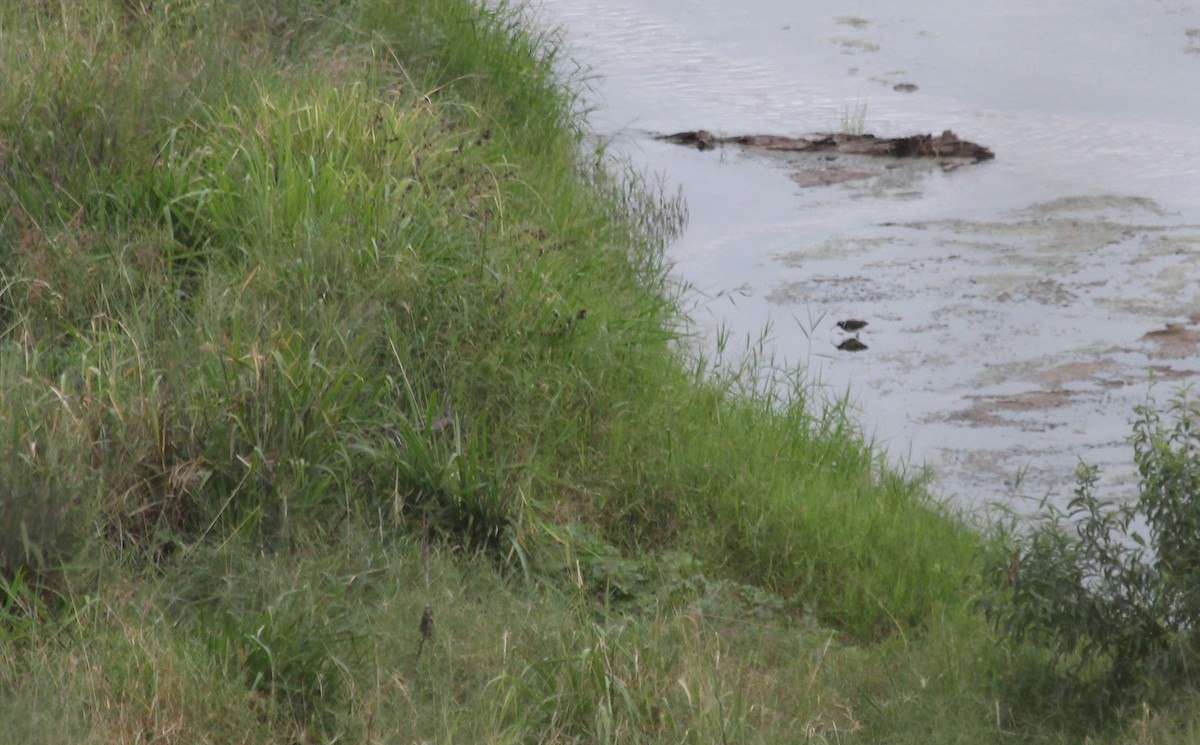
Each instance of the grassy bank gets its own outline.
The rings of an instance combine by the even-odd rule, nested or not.
[[[27,0],[0,9],[0,398],[0,740],[11,742],[1076,742],[1079,719],[1016,678],[1015,651],[996,642],[975,610],[983,542],[909,479],[886,468],[844,414],[783,374],[762,385],[752,364],[716,366],[690,351],[662,252],[683,212],[589,146],[572,88],[554,77],[558,41],[528,28],[510,9],[482,10],[460,1]],[[1149,710],[1112,736],[1146,742],[1189,735],[1186,716]]]

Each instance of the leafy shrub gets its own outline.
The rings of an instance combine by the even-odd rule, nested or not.
[[[1081,465],[1077,472],[1077,488],[1065,512],[1050,506],[1050,516],[1023,535],[1008,536],[1008,551],[991,559],[987,573],[998,588],[987,598],[987,613],[999,631],[1016,641],[1028,640],[1047,645],[1068,680],[1100,686],[1109,696],[1118,698],[1140,688],[1152,677],[1160,683],[1183,679],[1193,661],[1200,619],[1200,428],[1200,405],[1185,388],[1170,403],[1164,415],[1151,400],[1136,409],[1138,417],[1131,440],[1140,477],[1139,495],[1133,501],[1113,506],[1096,497],[1097,468]]]

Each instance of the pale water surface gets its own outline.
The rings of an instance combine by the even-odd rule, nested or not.
[[[773,349],[835,395],[848,391],[864,427],[899,461],[934,466],[939,489],[971,505],[1007,503],[1023,511],[1046,493],[1063,500],[1079,460],[1101,465],[1109,491],[1129,493],[1133,461],[1126,442],[1135,405],[1145,401],[1153,368],[1159,399],[1200,374],[1200,6],[1190,2],[1112,0],[933,2],[755,0],[541,0],[533,9],[542,23],[562,27],[575,59],[595,74],[591,123],[598,136],[683,190],[692,220],[671,252],[680,277],[703,293],[696,317],[710,339],[720,324],[752,338],[769,322]],[[732,148],[703,152],[653,141],[652,134],[702,128],[725,134],[762,133],[793,135],[838,130],[863,114],[866,131],[885,137],[949,130],[995,150],[996,160],[944,172],[937,167],[763,155]],[[838,352],[837,319],[869,319],[862,353]],[[817,187],[813,174],[864,172],[863,177]]]

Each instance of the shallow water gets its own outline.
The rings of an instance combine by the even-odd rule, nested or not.
[[[1044,495],[1067,496],[1079,460],[1102,466],[1106,489],[1128,493],[1133,461],[1125,439],[1154,369],[1159,399],[1200,373],[1200,92],[1200,9],[1187,2],[1100,0],[974,3],[759,0],[751,5],[699,0],[542,0],[536,11],[543,23],[562,26],[574,57],[594,72],[591,124],[600,138],[683,189],[692,220],[671,252],[680,278],[703,293],[696,319],[712,334],[720,324],[752,338],[769,322],[773,349],[835,395],[848,391],[864,427],[898,460],[935,467],[937,488],[971,505],[1004,503],[1024,511]],[[928,164],[897,164],[863,158],[766,155],[728,147],[705,153],[652,140],[652,134],[702,128],[726,134],[836,131],[860,118],[868,132],[891,137],[950,129],[997,152],[996,160],[946,171]],[[867,318],[861,353],[839,351],[841,318]],[[827,184],[830,170],[858,178]]]

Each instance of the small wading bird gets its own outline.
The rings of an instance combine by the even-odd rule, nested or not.
[[[836,326],[846,332],[854,332],[860,330],[868,325],[867,321],[852,319],[836,322]]]

